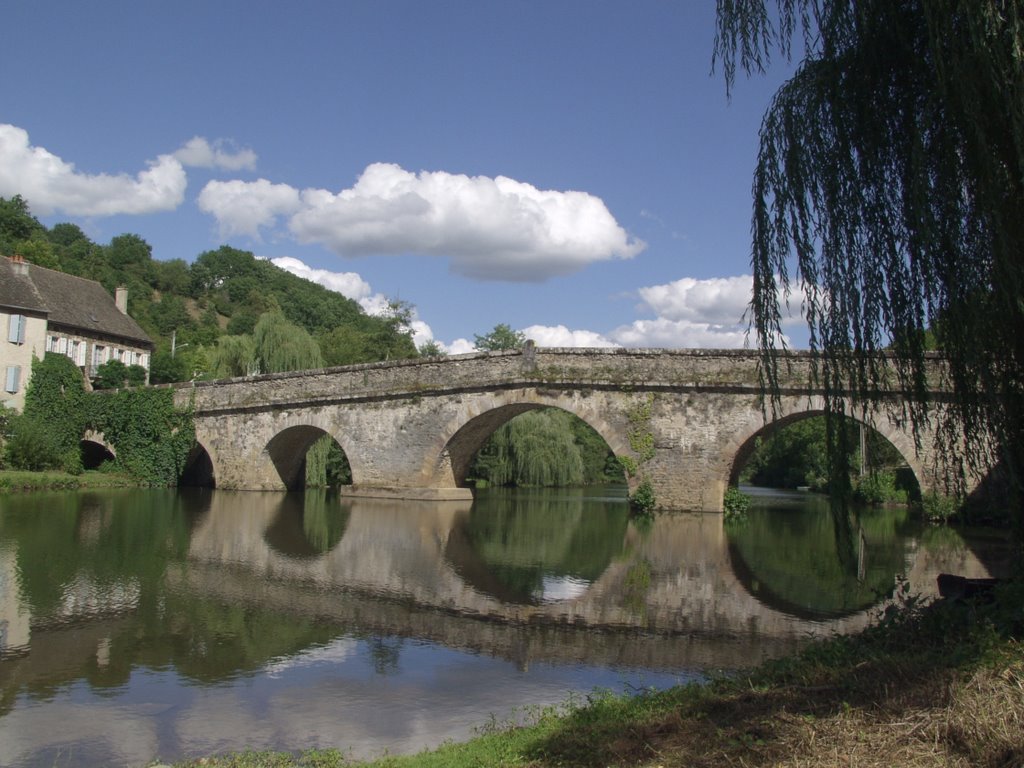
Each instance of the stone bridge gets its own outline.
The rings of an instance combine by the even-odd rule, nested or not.
[[[180,386],[174,395],[181,406],[193,402],[198,443],[186,472],[188,482],[238,490],[274,490],[302,488],[306,449],[326,433],[346,452],[354,483],[344,491],[351,496],[452,500],[471,498],[465,479],[476,452],[497,428],[515,416],[532,409],[556,407],[576,415],[597,431],[615,454],[633,468],[631,484],[648,477],[661,508],[721,512],[724,490],[733,482],[759,436],[790,421],[823,411],[822,393],[812,385],[810,353],[790,353],[782,389],[781,409],[776,422],[765,421],[757,352],[724,350],[548,349],[528,345],[524,350],[451,356],[250,377]],[[915,474],[923,492],[943,486],[930,435],[924,435],[917,450],[911,433],[882,407],[864,420],[892,443]]]

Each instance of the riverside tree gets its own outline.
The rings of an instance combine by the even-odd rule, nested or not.
[[[891,363],[897,384],[908,392],[907,416],[917,428],[927,416],[937,424],[945,455],[983,473],[997,460],[1005,472],[1012,515],[1021,531],[1021,473],[1024,456],[1024,96],[1024,2],[1010,0],[718,0],[715,54],[730,90],[738,67],[748,74],[765,70],[773,52],[803,58],[792,77],[778,90],[764,118],[753,185],[752,323],[765,358],[766,384],[775,386],[780,362],[782,305],[797,291],[810,329],[811,348],[820,354],[817,375],[828,392],[828,412],[843,412],[845,392],[853,392],[862,405],[880,392],[887,375],[880,353]],[[928,330],[947,359],[952,407],[929,410],[925,382]],[[844,419],[830,419],[830,445],[841,446]]]
[[[525,344],[526,338],[524,333],[512,329],[508,324],[500,323],[489,333],[482,335],[474,335],[474,345],[477,350],[484,351],[497,351],[521,349]]]

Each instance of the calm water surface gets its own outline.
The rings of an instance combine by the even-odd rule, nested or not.
[[[999,543],[967,542],[948,530],[922,532],[901,509],[869,510],[838,536],[826,504],[808,495],[758,494],[748,522],[725,526],[720,515],[666,514],[643,526],[629,521],[623,489],[482,492],[473,504],[344,500],[326,493],[288,494],[193,491],[108,491],[0,497],[0,766],[133,765],[240,749],[338,748],[357,757],[409,752],[466,737],[491,720],[505,721],[531,705],[555,704],[597,688],[636,689],[700,679],[709,669],[736,669],[795,650],[810,637],[863,628],[903,574],[916,592],[930,593],[941,570],[980,576],[1002,566]]]

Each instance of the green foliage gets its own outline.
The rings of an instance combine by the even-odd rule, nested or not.
[[[335,442],[330,435],[325,434],[308,449],[305,457],[306,481],[306,488],[323,488],[328,486],[327,467],[328,457],[330,446]]]
[[[86,395],[83,376],[71,360],[63,355],[48,353],[41,359],[33,360],[33,374],[26,390],[24,416],[47,433],[57,455],[61,457],[77,455],[79,441],[84,431],[86,416]],[[73,462],[69,469],[75,469]]]
[[[652,483],[649,479],[645,477],[640,481],[635,490],[630,496],[629,500],[632,513],[638,516],[652,516],[657,506],[657,502]]]
[[[765,382],[778,395],[780,348],[785,346],[780,304],[799,290],[813,349],[821,353],[815,372],[831,415],[847,412],[847,392],[863,403],[892,383],[908,395],[898,407],[918,434],[937,427],[939,452],[956,469],[965,464],[982,476],[999,461],[1009,477],[1007,503],[1024,528],[1024,333],[1024,258],[1024,117],[1017,105],[1024,103],[1024,22],[1019,3],[1002,0],[776,0],[777,14],[767,13],[764,0],[719,0],[715,48],[731,88],[737,64],[748,72],[761,70],[774,47],[788,57],[793,37],[802,43],[802,59],[793,76],[776,94],[763,122],[753,185],[753,324],[765,356]],[[927,351],[929,327],[945,358],[952,404],[930,408]]]
[[[751,500],[750,496],[742,492],[735,486],[729,486],[726,490],[723,499],[723,510],[726,521],[731,522],[738,522],[746,519]]]
[[[329,443],[326,462],[326,483],[328,487],[335,487],[341,485],[348,485],[352,483],[351,469],[346,455],[339,445],[332,439]]]
[[[447,353],[436,340],[430,339],[419,347],[418,351],[421,357],[437,357],[446,355]]]
[[[253,331],[253,343],[255,362],[261,373],[271,373],[318,368],[324,366],[319,347],[310,334],[290,321],[280,312],[268,312],[261,316]]]
[[[185,381],[189,378],[186,359],[179,356],[172,356],[169,350],[158,350],[152,355],[150,370],[150,381],[154,384],[159,384]]]
[[[947,522],[959,515],[963,505],[962,500],[955,496],[950,496],[935,492],[924,494],[921,500],[922,513],[925,519],[935,522]]]
[[[53,431],[49,429],[45,423],[35,418],[23,414],[12,418],[9,424],[10,433],[5,442],[4,449],[6,465],[14,469],[33,471],[40,471],[60,468],[64,457],[64,453]]]
[[[357,303],[325,287],[296,276],[253,254],[226,246],[199,255],[191,266],[180,258],[164,262],[152,259],[152,247],[137,234],[118,235],[107,246],[92,243],[77,225],[61,223],[48,230],[32,216],[25,200],[17,196],[8,200],[0,197],[0,253],[20,253],[32,262],[98,281],[109,291],[122,284],[128,288],[129,313],[156,342],[150,373],[151,383],[169,383],[217,375],[215,361],[208,355],[221,335],[253,335],[260,315],[277,312],[323,344],[325,362],[331,365],[417,357],[410,326],[414,310],[408,302],[392,301],[384,316],[368,316]],[[170,357],[171,335],[176,335],[177,354]],[[292,369],[290,364],[273,370]]]
[[[627,436],[632,450],[636,455],[637,471],[654,457],[654,439],[650,426],[655,395],[651,394],[631,407],[627,414],[630,425]]]
[[[21,195],[15,195],[9,199],[0,198],[0,249],[5,253],[11,253],[18,252],[17,245],[46,231],[43,225],[31,214],[28,203]]]
[[[127,367],[126,371],[125,386],[141,386],[146,383],[147,371],[143,366],[136,364],[132,364]]]
[[[175,409],[172,390],[143,388],[93,394],[90,404],[89,426],[102,434],[114,448],[119,466],[142,481],[155,486],[168,486],[176,484],[184,468],[187,457],[195,442],[191,411]]]
[[[113,358],[97,367],[96,376],[93,382],[94,389],[111,389],[123,387],[127,377],[127,366],[122,362]]]
[[[498,429],[481,449],[470,471],[471,476],[485,478],[491,485],[546,486],[565,486],[580,485],[584,482],[583,464],[579,450],[574,440],[569,422],[571,415],[555,409],[543,411],[532,411],[516,417]]]
[[[560,409],[543,409],[519,415],[498,429],[481,448],[469,472],[470,477],[490,485],[536,486],[562,486],[598,484],[623,480],[608,446],[600,436],[582,420]]]
[[[742,473],[743,480],[757,486],[779,488],[794,488],[805,486],[821,491],[828,487],[829,471],[826,448],[826,427],[824,417],[812,417],[800,420],[775,431],[764,438],[757,438],[756,446]]]
[[[94,378],[93,382],[94,389],[113,389],[120,388],[124,386],[128,376],[128,368],[121,361],[112,359],[104,363],[97,367],[95,380]]]
[[[863,503],[875,505],[889,503],[898,503],[905,504],[908,500],[908,491],[897,487],[896,473],[889,471],[879,471],[877,472],[870,472],[856,482],[854,488],[854,499]]]
[[[805,486],[813,490],[826,491],[831,487],[832,469],[828,460],[829,448],[828,422],[825,416],[813,416],[797,420],[756,439],[756,445],[741,473],[741,480],[757,486],[794,489]],[[880,483],[892,481],[892,490],[887,500],[894,501],[907,496],[913,481],[910,477],[898,477],[892,468],[904,465],[905,460],[882,435],[866,427],[864,431],[866,454],[863,465],[875,479],[854,482],[854,495],[863,484],[859,498],[866,499],[870,493],[873,500]],[[842,465],[849,471],[861,465],[858,425],[851,421],[841,435],[835,435],[834,439],[841,439],[844,447]]]
[[[226,335],[218,338],[216,347],[212,355],[213,375],[217,378],[229,378],[254,375],[258,370],[255,345],[251,335]]]
[[[502,323],[495,326],[493,330],[483,335],[474,335],[474,345],[477,350],[484,351],[496,351],[521,349],[525,345],[526,337],[522,332],[515,331],[507,324]]]

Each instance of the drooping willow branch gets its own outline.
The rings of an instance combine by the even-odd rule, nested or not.
[[[751,308],[752,325],[763,353],[764,378],[769,389],[776,388],[783,343],[781,304],[800,292],[812,349],[821,354],[816,376],[826,391],[829,410],[842,413],[850,394],[863,405],[893,385],[909,394],[903,411],[915,428],[938,421],[941,451],[982,475],[998,460],[1008,475],[1018,516],[1024,451],[1024,29],[1024,2],[1007,0],[719,0],[716,52],[730,87],[737,67],[749,72],[763,69],[773,48],[788,56],[799,33],[804,57],[792,78],[778,91],[763,121],[753,186],[752,257],[754,292]],[[934,411],[928,399],[926,350],[937,346],[945,355],[953,405]]]

